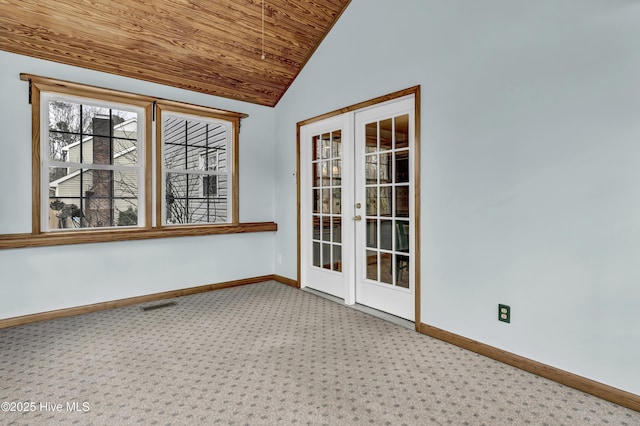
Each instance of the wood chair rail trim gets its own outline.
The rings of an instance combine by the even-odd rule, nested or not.
[[[247,223],[212,225],[204,225],[182,226],[174,228],[169,227],[146,229],[148,228],[117,230],[79,230],[72,233],[58,233],[54,232],[35,235],[29,233],[0,235],[0,249],[9,249],[60,245],[126,241],[176,237],[190,237],[212,235],[277,231],[277,224],[273,222],[255,222]]]

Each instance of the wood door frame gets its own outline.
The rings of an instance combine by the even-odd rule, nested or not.
[[[339,109],[301,121],[296,124],[296,165],[297,197],[297,273],[298,288],[302,286],[301,279],[301,190],[300,176],[301,168],[301,128],[306,125],[332,117],[374,106],[386,102],[410,95],[414,95],[414,127],[415,131],[414,150],[414,207],[415,259],[414,263],[415,273],[415,330],[420,331],[421,318],[420,301],[420,186],[420,86],[418,85]]]

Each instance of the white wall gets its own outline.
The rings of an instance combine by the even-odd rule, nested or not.
[[[640,395],[640,267],[640,2],[628,0],[354,0],[276,108],[276,220],[280,225],[274,249],[284,257],[275,267],[278,274],[296,278],[295,123],[301,120],[420,83],[422,91],[421,225],[422,322]],[[497,322],[497,303],[512,305],[512,324]]]
[[[274,232],[163,239],[8,250],[0,250],[0,318],[5,318],[153,293],[269,274],[273,274],[273,254]],[[28,83],[19,79],[19,73],[28,73],[174,100],[246,113],[250,116],[243,120],[240,135],[240,222],[274,221],[274,181],[273,177],[274,115],[273,109],[63,65],[0,51],[0,183],[0,234],[30,232],[31,198],[31,107],[28,103]]]

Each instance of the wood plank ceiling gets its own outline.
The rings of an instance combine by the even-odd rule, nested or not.
[[[1,0],[0,5],[0,49],[15,53],[233,99],[274,107],[351,0],[264,0],[264,43],[265,59],[262,61],[262,0]]]

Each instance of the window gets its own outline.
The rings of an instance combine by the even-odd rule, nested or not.
[[[144,170],[143,139],[144,129],[139,129],[138,123],[143,121],[144,110],[139,107],[68,96],[60,94],[44,92],[41,96],[42,138],[40,146],[41,168],[41,227],[43,231],[130,226],[143,226],[145,222],[138,217],[144,212]]]
[[[200,187],[200,195],[204,197],[218,197],[218,176],[213,174],[208,175],[203,175]],[[200,154],[200,169],[210,171],[218,171],[219,156],[217,151],[212,151],[214,152]]]
[[[237,113],[82,85],[48,78],[22,74],[21,79],[29,81],[33,128],[33,178],[33,206],[32,233],[0,237],[0,245],[17,247],[164,237],[186,235],[203,235],[223,233],[274,231],[277,227],[274,222],[243,224],[238,223],[238,143],[240,119],[247,115]]]
[[[190,116],[173,112],[163,112],[161,116],[162,134],[162,159],[163,169],[162,174],[165,205],[163,224],[169,225],[182,224],[225,223],[229,221],[232,214],[230,210],[232,194],[231,166],[233,157],[232,149],[233,131],[232,123],[219,119]]]

